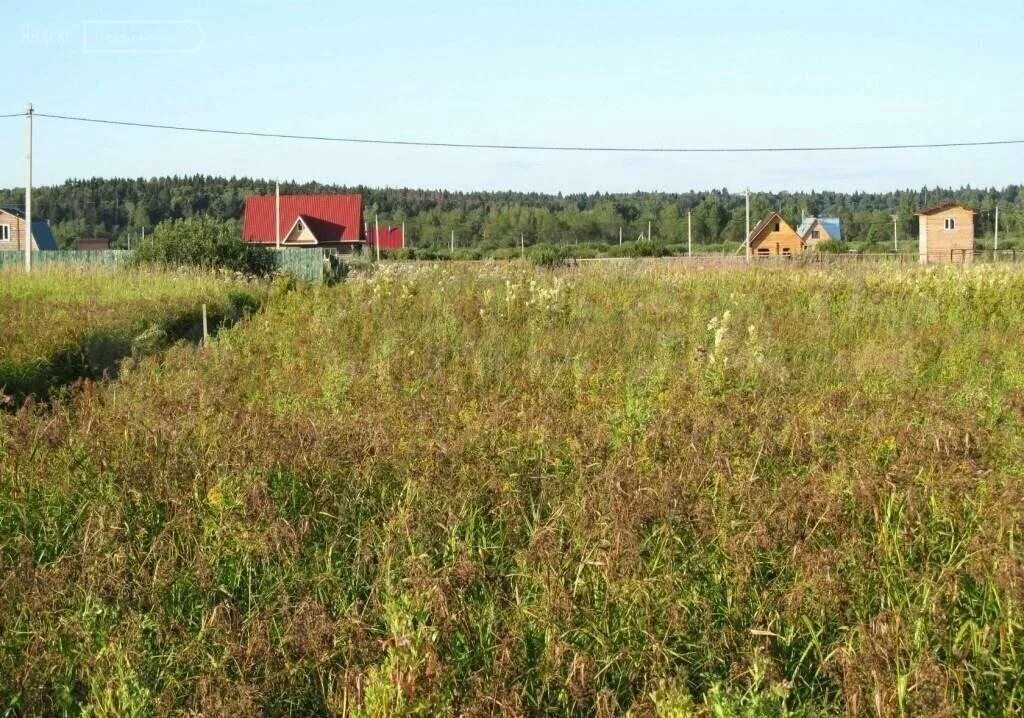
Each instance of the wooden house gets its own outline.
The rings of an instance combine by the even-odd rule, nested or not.
[[[31,235],[32,249],[48,251],[57,249],[56,241],[46,220],[33,218],[31,234],[27,230],[24,212],[20,208],[2,207],[0,211],[0,251],[24,251],[24,243]]]
[[[842,242],[841,224],[840,219],[835,217],[807,217],[801,222],[796,231],[804,243],[805,249],[813,249],[823,242],[829,241]]]
[[[754,227],[749,238],[750,252],[753,257],[766,257],[777,256],[790,257],[801,253],[804,248],[803,240],[778,212],[771,212]]]
[[[974,241],[974,211],[951,201],[934,207],[922,210],[917,213],[919,220],[919,259],[922,264],[935,263],[968,263],[973,261]]]
[[[334,195],[280,195],[280,212],[278,213],[274,195],[254,195],[246,199],[243,221],[242,238],[247,243],[275,246],[279,232],[282,247],[327,247],[346,252],[359,251],[366,243],[363,227],[362,195]],[[275,216],[280,225],[275,229]]]

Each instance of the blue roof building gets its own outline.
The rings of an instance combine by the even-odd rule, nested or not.
[[[841,224],[840,219],[836,217],[806,217],[797,228],[797,233],[808,247],[812,247],[821,242],[833,240],[838,242],[842,241]]]

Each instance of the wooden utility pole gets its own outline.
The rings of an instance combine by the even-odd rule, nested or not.
[[[33,240],[32,227],[32,221],[33,145],[33,106],[29,103],[26,114],[27,119],[26,136],[26,183],[25,206],[25,227],[22,239],[24,246],[24,266],[27,273],[31,272],[31,249]]]
[[[622,244],[622,240],[623,234],[622,226],[620,224],[619,231],[619,238],[618,242],[620,246]]]
[[[745,246],[746,260],[748,263],[751,259],[750,234],[750,198],[749,187],[745,194],[745,211],[746,225]]]
[[[525,259],[525,246],[524,233],[521,232],[520,241],[521,258]]]
[[[692,256],[692,215],[691,211],[687,211],[687,222],[688,250],[687,255],[688,257]]]
[[[898,253],[898,223],[899,215],[894,213],[891,217],[893,221],[893,231],[894,247],[894,251]]]
[[[406,231],[405,222],[403,221],[401,226],[402,236],[402,249],[406,249],[406,237],[405,233]]]
[[[993,251],[998,251],[999,247],[999,206],[995,204],[995,243],[992,247]]]
[[[374,221],[375,227],[375,253],[376,261],[380,261],[379,231],[379,224],[378,217],[376,214]]]
[[[279,181],[275,185],[275,249],[280,250],[281,239],[280,232],[280,192]]]
[[[454,230],[451,231],[450,246],[450,254],[454,256],[455,241]]]
[[[651,222],[649,219],[648,225],[648,229],[647,240],[649,243],[652,242],[652,233]]]

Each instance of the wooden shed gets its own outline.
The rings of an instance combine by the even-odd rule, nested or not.
[[[787,256],[793,256],[802,252],[804,248],[804,243],[800,237],[778,212],[772,212],[761,220],[751,232],[749,240],[751,254],[755,257]]]
[[[84,238],[78,238],[74,240],[72,245],[75,250],[80,251],[94,251],[109,250],[111,247],[111,239],[102,237],[86,237]]]
[[[949,202],[918,212],[919,222],[919,259],[922,264],[935,263],[967,263],[973,261],[974,243],[974,210],[955,203]]]

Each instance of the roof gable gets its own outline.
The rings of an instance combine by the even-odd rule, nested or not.
[[[319,242],[359,242],[362,238],[362,199],[359,194],[335,194],[331,195],[280,195],[280,232],[282,239],[294,228],[297,219],[301,216]],[[254,195],[247,198],[244,212],[242,236],[244,241],[253,243],[272,244],[276,243],[275,218],[275,195]]]
[[[841,222],[839,218],[835,217],[806,217],[797,228],[796,232],[802,239],[806,240],[816,224],[823,228],[830,238],[838,241],[842,239],[841,234]]]
[[[796,233],[792,228],[778,212],[772,211],[758,223],[751,232],[749,239],[749,245],[752,248],[774,230],[775,223],[779,223],[779,231],[784,232]]]

